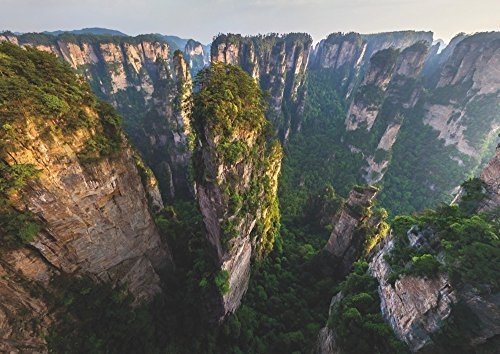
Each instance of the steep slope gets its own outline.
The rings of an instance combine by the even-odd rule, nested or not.
[[[481,173],[480,178],[485,184],[486,190],[486,195],[484,201],[485,205],[481,206],[480,210],[483,211],[492,212],[499,211],[498,208],[500,205],[500,145],[498,145],[496,149],[496,154],[488,163]]]
[[[432,43],[432,32],[405,31],[399,32],[390,32],[374,34],[342,33],[332,33],[327,38],[320,41],[314,51],[310,62],[309,69],[313,71],[319,71],[328,76],[332,86],[336,90],[338,95],[345,98],[349,97],[355,87],[363,77],[373,55],[378,52],[387,49],[402,50],[419,42]]]
[[[362,254],[370,249],[370,244],[374,242],[373,238],[384,238],[387,231],[387,225],[385,222],[386,213],[376,210],[372,210],[374,199],[378,191],[375,187],[355,187],[350,193],[344,205],[342,205],[336,213],[332,221],[333,230],[324,248],[324,257],[329,268],[331,268],[330,272],[340,279],[349,273],[353,264]]]
[[[281,165],[281,148],[278,142],[272,139],[272,130],[264,115],[264,104],[262,94],[254,81],[238,67],[218,63],[201,72],[200,89],[194,96],[192,121],[196,137],[196,145],[194,155],[195,182],[198,202],[203,216],[208,239],[213,248],[219,273],[216,278],[219,291],[214,309],[215,319],[222,319],[229,312],[235,312],[248,285],[251,257],[262,258],[272,249],[275,236],[279,229],[280,216],[277,198],[277,180]]]
[[[210,64],[210,46],[204,46],[199,42],[191,39],[187,41],[187,42],[184,48],[184,54],[189,60],[189,66],[191,69],[191,73],[193,77],[202,69]]]
[[[21,46],[29,46],[52,53],[68,62],[76,71],[85,77],[97,95],[115,106],[124,119],[124,128],[131,141],[139,150],[158,178],[163,196],[166,200],[172,200],[176,197],[183,198],[191,195],[191,188],[187,179],[189,159],[187,153],[187,134],[189,127],[185,126],[186,120],[181,117],[186,115],[182,103],[182,97],[189,93],[191,80],[185,61],[173,51],[161,36],[151,35],[143,35],[135,37],[119,36],[99,36],[88,34],[79,35],[67,33],[56,36],[40,34],[26,34],[18,36],[3,32],[0,38]]]
[[[287,194],[294,195],[290,200],[304,200],[302,196],[315,192],[330,183],[340,195],[347,196],[353,185],[379,182],[390,164],[393,144],[398,140],[401,126],[421,93],[419,74],[426,56],[427,45],[432,39],[432,33],[407,31],[403,32],[377,34],[373,36],[354,33],[333,33],[319,43],[310,57],[305,84],[306,96],[300,118],[302,122],[302,132],[289,140],[287,162],[294,168],[284,168]]]
[[[327,38],[320,41],[313,53],[309,67],[313,71],[320,71],[329,76],[330,85],[334,86],[341,97],[346,97],[350,95],[357,81],[360,74],[361,68],[364,64],[365,55],[367,44],[363,39],[361,35],[357,33],[350,33],[346,34],[340,33],[332,33]]]
[[[352,33],[331,35],[319,43],[311,57],[305,84],[306,91],[300,136],[290,138],[288,161],[293,168],[286,168],[287,194],[296,194],[298,198],[330,183],[341,195],[346,196],[353,184],[379,183],[382,187],[379,198],[383,206],[394,214],[413,211],[436,205],[443,200],[449,201],[455,189],[465,178],[486,163],[485,158],[494,148],[493,138],[498,130],[499,120],[499,86],[497,70],[499,32],[459,35],[439,54],[429,52],[430,38],[428,33],[405,32],[385,35],[369,36]]]
[[[393,148],[392,159],[384,178],[384,188],[380,197],[383,204],[393,210],[407,211],[418,210],[443,200],[450,200],[450,194],[466,177],[481,167],[485,157],[491,154],[495,147],[494,139],[500,127],[500,75],[497,69],[500,58],[500,32],[474,34],[461,40],[440,69],[439,78],[434,86],[428,87],[408,116],[400,131],[399,137]]]
[[[419,42],[400,52],[391,48],[382,50],[374,54],[370,60],[370,64],[365,76],[350,105],[345,122],[347,133],[347,139],[351,142],[351,146],[363,153],[368,166],[364,167],[364,179],[369,183],[375,183],[381,180],[390,161],[390,151],[398,137],[398,133],[406,117],[416,104],[421,93],[421,87],[416,80],[424,63],[428,48],[423,42]],[[349,132],[362,129],[354,138],[349,138]]]
[[[385,32],[370,34],[361,34],[362,38],[367,42],[367,48],[365,54],[365,59],[368,60],[378,51],[390,48],[397,49],[403,49],[411,46],[419,42],[425,42],[429,47],[433,40],[433,33],[430,31],[417,31],[408,30],[404,31]]]
[[[212,42],[211,56],[212,62],[221,62],[229,64],[238,65],[259,82],[262,90],[269,93],[268,102],[269,106],[268,117],[274,125],[283,141],[287,140],[290,133],[300,130],[301,122],[299,117],[302,110],[305,95],[304,82],[312,40],[310,35],[302,33],[291,33],[284,35],[271,34],[263,36],[247,37],[232,34],[220,35]]]
[[[481,175],[482,180],[473,178],[462,185],[462,194],[459,205],[443,206],[436,210],[430,210],[418,215],[396,217],[392,224],[391,235],[385,239],[368,255],[369,267],[364,268],[357,264],[354,271],[340,287],[340,291],[332,300],[329,325],[322,329],[318,337],[317,352],[321,353],[360,352],[372,352],[373,348],[362,343],[371,344],[379,348],[391,335],[380,327],[368,341],[357,342],[355,333],[363,330],[366,338],[375,327],[365,324],[381,314],[398,339],[406,345],[411,352],[437,353],[460,352],[494,352],[500,332],[499,267],[498,213],[497,182],[500,175],[497,152]],[[383,352],[403,352],[392,345]],[[493,211],[493,213],[477,214],[485,211]]]
[[[456,46],[464,39],[468,36],[464,33],[459,33],[451,39],[449,43],[438,54],[438,50],[442,48],[440,43],[433,45],[431,50],[429,50],[429,55],[427,59],[422,72],[427,81],[430,81],[429,85],[435,85],[439,77],[439,71],[452,54]]]
[[[2,285],[0,315],[0,335],[7,340],[2,350],[43,348],[45,331],[51,316],[47,302],[55,290],[51,282],[53,276],[65,274],[90,277],[94,280],[121,284],[134,295],[136,303],[147,301],[160,292],[159,272],[170,266],[171,260],[168,248],[161,240],[152,216],[152,208],[163,206],[155,180],[150,176],[139,158],[128,145],[119,127],[120,119],[109,105],[96,100],[85,83],[76,77],[70,68],[56,60],[54,56],[30,49],[25,50],[7,43],[0,43],[0,106],[1,116],[0,143],[0,232],[1,239],[0,262]]]

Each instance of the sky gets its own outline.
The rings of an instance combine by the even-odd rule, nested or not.
[[[333,32],[351,32],[370,33],[409,29],[434,31],[434,39],[441,38],[447,42],[458,32],[472,33],[482,31],[500,30],[500,0],[0,0],[0,30],[27,32],[80,29],[86,27],[102,27],[116,29],[131,35],[147,33],[160,33],[195,39],[208,44],[217,33],[239,33],[244,34],[302,32],[310,33],[316,42]]]

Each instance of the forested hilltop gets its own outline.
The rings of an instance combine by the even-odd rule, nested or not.
[[[0,351],[72,353],[401,353],[494,353],[499,344],[500,149],[496,148],[500,123],[500,76],[495,69],[500,60],[500,32],[459,35],[444,49],[432,44],[432,32],[407,31],[373,34],[333,33],[313,47],[310,35],[301,33],[246,36],[227,34],[214,38],[209,59],[205,48],[195,41],[159,35],[128,36],[98,29],[100,33],[0,34]]]

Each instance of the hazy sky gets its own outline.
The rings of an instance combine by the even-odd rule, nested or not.
[[[366,33],[406,29],[433,30],[436,38],[442,38],[447,41],[458,32],[473,32],[489,30],[500,30],[500,0],[0,0],[0,30],[9,30],[22,32],[65,29],[76,29],[86,27],[103,27],[117,29],[129,34],[152,33],[172,34],[208,42],[219,32],[250,34],[274,32],[309,32],[317,42],[330,33],[354,31]]]

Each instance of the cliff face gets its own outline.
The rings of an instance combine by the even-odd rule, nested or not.
[[[367,42],[363,40],[361,35],[357,33],[341,34],[343,33],[332,33],[327,38],[320,41],[312,55],[311,61],[309,66],[311,70],[320,70],[327,71],[332,73],[332,85],[336,86],[339,93],[342,97],[346,97],[350,95],[358,79],[359,74],[364,61]]]
[[[378,189],[371,187],[354,188],[350,193],[344,205],[338,210],[333,219],[333,229],[328,241],[323,249],[326,253],[327,258],[333,273],[338,277],[342,277],[349,273],[354,262],[362,255],[366,238],[366,231],[368,227],[372,227],[377,228],[383,220],[376,218],[372,218],[370,207],[371,208]]]
[[[433,40],[433,33],[430,31],[413,31],[402,31],[386,32],[371,34],[363,34],[362,38],[367,42],[367,46],[365,54],[365,58],[368,60],[378,51],[390,48],[399,49],[410,47],[416,43],[421,42],[425,42],[429,47]]]
[[[394,246],[393,240],[388,240],[370,262],[370,272],[378,280],[382,314],[391,327],[398,338],[407,344],[409,349],[413,352],[429,352],[444,353],[450,348],[443,348],[441,343],[435,340],[443,328],[443,323],[452,318],[454,308],[460,308],[468,314],[469,320],[474,323],[463,336],[462,340],[467,341],[471,347],[479,346],[495,338],[500,332],[500,305],[498,293],[487,294],[481,293],[475,288],[470,286],[454,286],[446,273],[440,273],[433,277],[424,277],[412,275],[404,275],[391,284],[387,280],[392,270],[384,257],[390,253]],[[408,234],[411,243],[411,230]]]
[[[435,85],[439,77],[439,71],[452,54],[456,47],[461,41],[467,37],[467,34],[461,33],[453,37],[447,45],[438,53],[439,50],[444,43],[436,43],[429,52],[428,58],[427,58],[422,72],[424,76],[428,80],[430,85]]]
[[[47,225],[47,230],[41,233],[30,245],[35,248],[46,261],[59,270],[68,273],[79,272],[90,273],[103,280],[117,280],[128,285],[130,291],[139,298],[151,299],[153,295],[159,291],[159,279],[155,271],[165,266],[168,259],[168,250],[161,242],[152,217],[149,211],[146,194],[135,163],[133,154],[129,147],[123,146],[123,151],[113,159],[105,159],[89,166],[80,164],[76,155],[84,146],[84,142],[90,137],[83,132],[77,132],[71,143],[54,138],[54,144],[43,141],[34,127],[30,127],[30,144],[32,148],[11,153],[6,162],[10,164],[32,164],[38,169],[45,171],[16,202],[17,209],[27,206],[27,210],[41,218]]]
[[[305,93],[304,83],[307,65],[312,43],[312,39],[308,34],[293,33],[280,36],[274,34],[254,37],[245,37],[231,34],[218,36],[212,44],[211,54],[212,62],[221,62],[234,65],[238,65],[259,82],[262,90],[269,92],[268,104],[269,103],[268,117],[274,125],[282,140],[287,140],[290,133],[300,130],[301,122],[299,117],[303,108]]]
[[[435,353],[446,353],[451,350],[459,352],[490,352],[497,343],[500,330],[500,300],[495,274],[485,275],[484,264],[476,265],[477,261],[459,256],[465,254],[487,259],[486,264],[493,262],[498,245],[495,223],[496,214],[480,216],[470,209],[471,195],[469,189],[467,199],[468,203],[455,205],[417,215],[396,217],[389,237],[384,238],[367,254],[369,274],[376,280],[377,294],[380,300],[380,310],[383,317],[399,340],[406,344],[410,352]],[[499,207],[498,192],[498,178],[500,174],[497,152],[482,172],[481,177],[486,187],[486,204],[482,204],[482,196],[475,195],[480,211],[493,211]],[[346,349],[339,346],[339,340],[349,344],[349,339],[339,337],[339,331],[331,324],[344,325],[331,321],[319,334],[316,351],[320,353],[339,353]],[[339,304],[345,296],[344,291],[356,290],[355,294],[368,293],[368,289],[358,289],[355,280],[360,274],[355,270],[341,286],[341,291],[331,300],[330,313],[339,316]],[[343,332],[346,337],[358,327],[350,328],[348,332]],[[336,248],[341,250],[346,247],[337,242]],[[350,246],[355,247],[355,240],[350,240]],[[484,253],[476,253],[479,246]],[[366,307],[353,306],[361,310]],[[343,234],[351,234],[348,230]]]
[[[500,116],[498,112],[498,104],[500,88],[500,73],[491,69],[498,67],[500,60],[500,35],[493,32],[474,35],[466,38],[459,42],[440,70],[439,79],[433,90],[433,95],[424,103],[424,122],[439,132],[439,139],[444,140],[445,146],[450,145],[454,146],[459,154],[455,157],[461,161],[466,156],[478,159],[482,153],[481,148],[483,139],[495,133],[500,128]]]
[[[29,46],[52,53],[68,62],[74,69],[85,77],[96,94],[115,106],[124,118],[124,128],[133,143],[143,155],[158,177],[164,198],[170,200],[176,197],[185,197],[191,194],[187,178],[187,167],[189,158],[185,158],[187,129],[183,124],[185,120],[178,117],[188,114],[183,109],[181,97],[190,89],[191,78],[185,62],[171,50],[166,41],[159,36],[145,35],[136,37],[118,36],[73,35],[67,34],[56,36],[40,34],[29,34],[18,36],[3,32],[0,36],[0,41],[7,41],[22,46]]]
[[[21,250],[2,254],[0,260],[0,351],[8,353],[13,352],[28,352],[41,353],[46,352],[46,345],[44,337],[47,333],[47,329],[54,321],[50,306],[39,296],[45,292],[44,286],[47,286],[50,279],[54,272],[35,251],[26,248]]]
[[[379,282],[379,293],[381,300],[381,309],[382,313],[393,329],[397,336],[405,342],[414,353],[433,341],[430,336],[439,330],[441,323],[450,315],[452,305],[458,300],[447,276],[441,274],[436,278],[427,279],[415,276],[403,276],[392,285],[387,282],[391,270],[384,258],[393,247],[393,243],[389,241],[374,257],[370,264],[370,270],[372,274]]]
[[[370,60],[370,66],[349,108],[345,124],[347,132],[359,129],[370,131],[372,136],[378,139],[377,145],[362,149],[368,166],[364,168],[365,172],[364,179],[369,183],[376,183],[381,180],[390,162],[390,152],[398,137],[399,131],[406,117],[415,106],[421,94],[421,87],[417,82],[417,78],[424,64],[428,48],[422,41],[399,52],[393,49],[387,49],[377,52]]]
[[[500,145],[497,147],[495,156],[491,159],[483,170],[479,178],[485,183],[487,191],[485,201],[485,205],[481,207],[481,211],[494,211],[499,209],[500,203]]]
[[[406,114],[407,118],[403,123],[392,149],[392,161],[388,166],[383,180],[386,186],[381,194],[381,201],[390,208],[394,205],[413,205],[407,211],[423,209],[431,203],[437,204],[441,200],[449,200],[451,192],[472,172],[480,168],[481,161],[493,151],[494,147],[493,143],[500,126],[499,105],[500,84],[497,71],[491,68],[497,67],[500,56],[500,37],[498,31],[457,38],[449,49],[452,54],[444,52],[440,69],[433,68],[437,74],[424,71],[419,80],[424,83],[424,89],[420,88],[418,100]],[[408,189],[407,197],[399,192],[403,189]],[[427,173],[432,165],[432,173]]]
[[[432,32],[427,32],[401,31],[366,35],[355,33],[332,33],[325,39],[320,41],[313,53],[310,64],[310,70],[322,70],[330,75],[332,79],[332,83],[341,97],[348,98],[363,78],[369,66],[371,58],[378,52],[388,49],[398,50],[402,50],[411,46],[419,42],[424,42],[430,44],[432,41]],[[373,77],[365,80],[371,81]]]
[[[193,77],[202,69],[210,64],[210,47],[202,45],[201,43],[191,39],[187,41],[184,50],[184,54],[189,60],[189,66]]]
[[[419,210],[449,198],[451,192],[470,172],[478,169],[482,161],[493,149],[492,139],[498,130],[498,95],[499,85],[496,71],[492,67],[498,66],[498,32],[456,36],[446,48],[438,54],[435,46],[429,55],[432,33],[409,31],[373,35],[345,34],[333,34],[320,42],[312,54],[308,68],[307,94],[304,116],[308,128],[302,131],[314,131],[319,124],[333,125],[331,155],[354,156],[351,168],[358,171],[353,182],[384,183],[379,200],[392,211],[399,213]],[[331,179],[345,180],[344,172],[332,173]],[[345,109],[345,127],[336,124]],[[323,132],[313,132],[309,139]],[[342,186],[334,185],[339,191]]]
[[[142,153],[145,159],[152,167],[153,171],[159,180],[162,193],[168,201],[192,195],[192,188],[188,176],[188,168],[191,157],[188,140],[191,131],[189,119],[189,107],[186,101],[192,90],[192,81],[189,67],[185,61],[181,52],[177,51],[173,54],[171,69],[164,65],[160,70],[158,80],[153,96],[151,109],[145,114],[140,131],[145,138],[137,140],[135,144]]]
[[[148,301],[161,291],[159,272],[172,264],[168,246],[162,242],[153,219],[151,210],[162,206],[155,180],[147,176],[140,158],[131,149],[117,126],[118,118],[111,108],[105,104],[97,102],[69,68],[58,63],[54,57],[32,50],[27,51],[7,44],[0,44],[2,76],[2,110],[8,113],[2,116],[2,128],[0,132],[0,162],[1,201],[0,236],[3,244],[0,253],[0,272],[2,281],[0,316],[0,339],[7,349],[43,348],[45,330],[52,317],[44,296],[54,290],[50,282],[52,276],[60,274],[85,275],[99,281],[121,284],[134,295],[136,303]],[[16,65],[22,65],[22,70],[16,69]]]
[[[236,311],[248,286],[251,257],[261,258],[271,250],[279,227],[279,210],[277,202],[277,180],[281,165],[281,148],[277,141],[272,142],[269,133],[271,129],[263,114],[263,104],[261,94],[255,82],[239,68],[218,63],[202,73],[201,90],[194,95],[193,118],[193,126],[196,132],[197,140],[194,156],[195,177],[198,202],[203,216],[208,239],[214,250],[217,267],[220,271],[216,277],[216,281],[219,288],[218,303],[213,310],[216,319],[222,319],[227,313]],[[224,92],[224,97],[219,96],[218,92]]]

